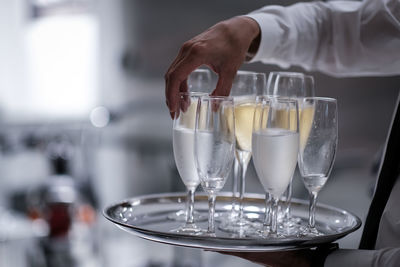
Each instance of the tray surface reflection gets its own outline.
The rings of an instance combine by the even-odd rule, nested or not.
[[[327,205],[318,204],[316,210],[316,227],[325,234],[317,237],[291,237],[275,239],[266,239],[258,237],[242,237],[218,230],[218,222],[216,222],[216,237],[196,236],[174,233],[170,231],[177,228],[183,224],[182,222],[170,220],[167,215],[185,208],[186,193],[169,193],[165,194],[150,195],[135,197],[107,207],[103,213],[106,218],[124,230],[139,237],[152,241],[174,245],[220,251],[267,251],[288,250],[315,246],[319,244],[332,242],[358,229],[361,225],[361,220],[350,212]],[[264,196],[257,194],[246,194],[244,201],[246,217],[254,221],[261,221],[264,216]],[[301,218],[304,225],[308,218],[308,201],[293,199],[292,206],[292,212],[293,216]],[[230,211],[232,199],[231,193],[220,193],[217,198],[216,213]],[[198,193],[195,199],[195,210],[207,216],[208,212],[208,204],[206,195]],[[203,229],[207,229],[207,221],[203,220],[195,223]]]

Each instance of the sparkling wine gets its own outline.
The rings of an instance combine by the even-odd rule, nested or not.
[[[299,109],[299,121],[300,141],[300,146],[299,148],[302,152],[304,149],[310,133],[312,124],[314,117],[315,108],[312,106],[304,106]]]
[[[329,177],[318,175],[320,176],[308,176],[302,177],[305,187],[307,188],[309,192],[318,192],[325,184],[328,178]]]
[[[301,150],[304,150],[305,145],[309,136],[313,120],[314,114],[314,108],[311,106],[304,106],[299,108],[299,123],[300,141],[299,145]],[[296,110],[292,109],[290,111],[291,114],[289,115],[287,110],[282,109],[276,113],[279,118],[280,124],[282,127],[286,127],[286,125],[290,125],[290,130],[294,130],[297,128],[295,124],[297,123],[295,118],[295,114]],[[288,121],[289,119],[290,117],[290,121]]]
[[[235,128],[236,148],[236,152],[238,157],[243,164],[247,164],[250,160],[251,156],[251,144],[253,124],[254,115],[255,107],[255,103],[250,99],[238,101],[235,105],[234,111],[235,115]]]
[[[185,128],[194,130],[195,128],[195,124],[197,105],[197,99],[195,98],[188,98],[187,100],[188,106],[184,113],[180,114],[180,126]]]
[[[235,130],[236,144],[236,148],[242,151],[246,151],[251,152],[251,143],[253,124],[254,113],[255,107],[255,103],[244,102],[242,103],[235,104],[234,114],[235,112]]]
[[[282,129],[264,129],[253,132],[253,142],[252,146],[253,150],[253,160],[257,174],[265,190],[270,193],[278,197],[285,191],[290,181],[297,163],[297,157],[299,146],[299,135],[298,133]]]
[[[189,190],[197,187],[200,182],[195,164],[194,153],[194,130],[185,128],[177,128],[173,130],[173,146],[174,156],[177,168],[183,182]]]
[[[214,193],[222,189],[225,183],[231,167],[231,164],[233,156],[233,150],[234,142],[228,142],[215,137],[212,132],[206,131],[198,131],[197,133],[196,142],[198,142],[197,151],[197,168],[203,189],[207,192]]]
[[[217,177],[215,178],[211,178],[202,182],[201,184],[205,191],[213,192],[217,192],[221,190],[223,187],[225,183],[225,180],[222,178]]]

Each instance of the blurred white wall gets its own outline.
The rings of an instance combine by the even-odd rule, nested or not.
[[[29,121],[73,119],[87,118],[90,111],[99,101],[98,96],[98,27],[97,18],[91,13],[54,14],[36,17],[32,15],[33,10],[28,1],[17,0],[13,1],[4,1],[0,8],[0,35],[2,40],[0,46],[0,107],[3,111],[3,119],[10,121]]]

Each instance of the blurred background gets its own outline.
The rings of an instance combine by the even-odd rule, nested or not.
[[[182,43],[219,21],[236,15],[245,14],[266,4],[290,5],[293,1],[195,0],[4,0],[0,7],[0,267],[11,266],[21,267],[106,266],[120,267],[151,266],[254,266],[249,262],[215,253],[158,244],[140,239],[121,231],[102,217],[101,212],[104,207],[125,198],[154,193],[185,191],[175,166],[172,149],[172,122],[165,106],[163,75],[177,53]],[[320,194],[320,202],[349,210],[364,220],[371,198],[380,156],[385,140],[400,85],[400,77],[378,77],[337,79],[318,73],[310,73],[316,77],[316,95],[337,98],[339,107],[339,146],[335,166],[329,181]],[[263,193],[251,163],[247,178],[247,192]],[[362,229],[339,241],[341,247],[357,248],[361,233]],[[242,69],[268,73],[278,67],[255,63],[243,65]],[[307,199],[306,192],[297,176],[294,181],[295,197]],[[225,188],[228,192],[232,185],[228,182]],[[304,71],[294,67],[292,71]]]

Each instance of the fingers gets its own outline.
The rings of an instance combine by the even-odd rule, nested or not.
[[[169,109],[172,118],[173,113],[177,111],[179,107],[178,103],[179,97],[179,92],[187,92],[187,85],[186,80],[188,75],[194,70],[201,65],[201,58],[197,57],[188,54],[180,60],[176,60],[176,64],[169,69],[165,76],[166,87],[165,91],[166,97],[166,103]]]
[[[185,113],[190,105],[190,97],[188,95],[184,94],[183,96],[179,97],[180,103],[180,110],[184,111]],[[187,92],[188,88],[187,87],[187,80],[186,80],[182,82],[180,88],[180,92]]]
[[[236,72],[235,70],[231,70],[231,71],[220,72],[219,74],[219,78],[215,89],[212,93],[211,95],[218,96],[227,96],[231,93],[230,92],[232,86],[233,80],[236,74]]]
[[[165,92],[166,96],[166,102],[171,115],[179,109],[178,102],[178,92],[188,90],[184,83],[190,73],[198,67],[203,64],[207,65],[219,75],[219,79],[216,88],[211,95],[217,95],[228,96],[231,90],[232,82],[237,70],[243,61],[250,45],[254,39],[259,33],[259,28],[257,23],[251,19],[240,17],[234,17],[234,18],[218,23],[188,41],[184,43],[178,54],[165,75],[166,88]]]
[[[187,79],[186,79],[180,84],[179,91],[180,92],[187,92],[188,90]]]

